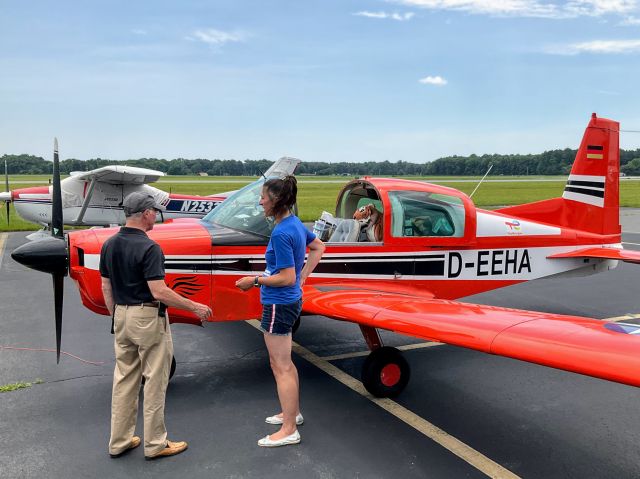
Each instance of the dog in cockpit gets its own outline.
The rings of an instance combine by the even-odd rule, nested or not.
[[[382,215],[380,211],[376,209],[374,205],[370,203],[359,208],[354,212],[353,219],[357,220],[360,223],[361,231],[365,233],[368,241],[374,242],[378,242],[382,241],[383,232],[382,229]]]

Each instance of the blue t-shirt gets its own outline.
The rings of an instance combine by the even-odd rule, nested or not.
[[[269,276],[277,274],[280,270],[293,267],[295,268],[296,281],[294,285],[281,287],[270,287],[265,285],[261,286],[261,304],[287,304],[295,302],[301,298],[300,273],[304,264],[307,245],[315,239],[316,235],[305,227],[298,217],[292,215],[285,218],[275,226],[266,250],[266,269],[263,276]]]

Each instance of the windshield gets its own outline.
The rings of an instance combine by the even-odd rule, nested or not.
[[[273,224],[272,219],[265,218],[263,209],[259,202],[263,184],[265,180],[262,178],[250,184],[239,190],[230,196],[203,218],[203,221],[220,225],[236,230],[244,231],[265,237],[270,237]]]

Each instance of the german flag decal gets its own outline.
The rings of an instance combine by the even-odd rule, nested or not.
[[[604,146],[598,145],[588,145],[587,148],[587,159],[603,159],[603,153],[602,155],[603,147]]]

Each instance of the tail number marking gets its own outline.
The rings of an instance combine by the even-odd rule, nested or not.
[[[211,201],[195,200],[185,200],[183,203],[180,212],[199,213],[208,213],[215,206],[215,202]]]
[[[456,252],[450,252],[448,256],[448,278],[456,278],[465,270],[472,270],[477,277],[488,276],[496,276],[514,274],[532,273],[531,264],[528,249],[522,250],[478,250],[473,261],[465,261],[460,253]]]

